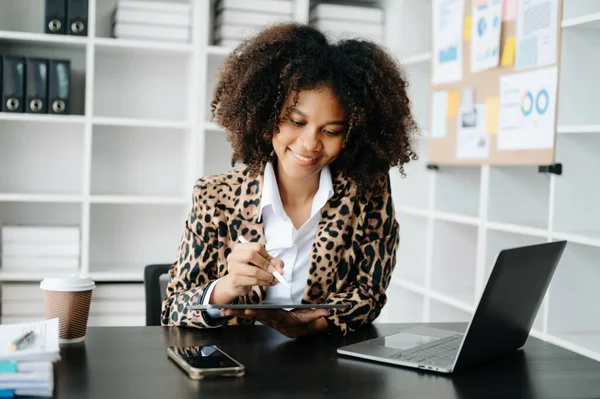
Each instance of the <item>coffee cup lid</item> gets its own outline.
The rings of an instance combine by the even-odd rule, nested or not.
[[[40,288],[44,290],[53,291],[72,292],[92,290],[95,286],[94,281],[89,277],[74,274],[62,277],[46,277],[40,284]]]

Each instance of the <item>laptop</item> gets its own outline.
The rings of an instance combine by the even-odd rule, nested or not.
[[[337,352],[342,355],[408,367],[429,370],[442,373],[457,373],[522,347],[526,342],[540,306],[555,270],[566,246],[566,240],[503,250],[499,254],[478,305],[465,333],[435,328],[425,325],[421,325],[403,330],[393,334],[356,343],[338,348]]]

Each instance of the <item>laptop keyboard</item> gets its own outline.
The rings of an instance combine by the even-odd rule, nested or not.
[[[422,363],[433,366],[444,366],[452,364],[454,361],[458,352],[463,336],[462,334],[458,334],[440,339],[433,342],[415,347],[390,356],[390,358],[399,359],[405,361],[409,361],[417,363]]]

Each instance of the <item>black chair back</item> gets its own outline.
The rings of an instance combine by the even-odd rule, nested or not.
[[[168,272],[172,264],[155,264],[146,266],[144,272],[145,303],[146,305],[146,326],[161,326],[160,317],[163,299],[166,294],[166,286],[165,282],[168,278]],[[161,285],[161,279],[163,282]]]

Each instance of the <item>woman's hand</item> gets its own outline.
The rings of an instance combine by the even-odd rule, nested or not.
[[[252,309],[240,310],[226,309],[222,311],[222,315],[227,316],[235,316],[251,320],[255,320],[272,328],[282,334],[290,338],[295,338],[313,334],[317,334],[323,331],[327,328],[327,323],[324,317],[330,314],[327,309],[305,309],[293,311],[277,310],[256,310]]]
[[[227,257],[228,274],[217,281],[208,303],[215,304],[223,304],[230,303],[236,298],[248,294],[251,290],[253,286],[272,286],[278,283],[277,279],[273,276],[272,271],[276,270],[283,275],[283,261],[279,259],[271,257],[260,243],[238,243]]]

